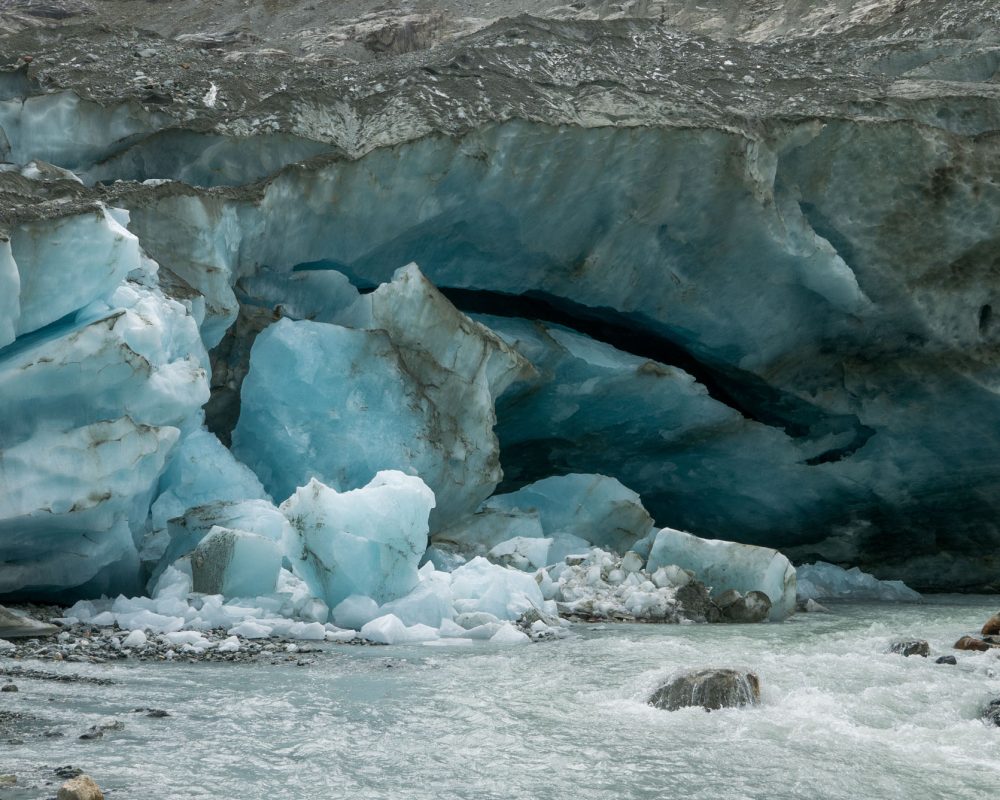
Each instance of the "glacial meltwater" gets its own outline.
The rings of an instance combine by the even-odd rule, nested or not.
[[[955,652],[950,647],[964,632],[976,630],[1000,605],[997,596],[931,596],[923,604],[831,603],[833,614],[799,614],[782,623],[755,625],[576,625],[570,638],[528,645],[426,645],[365,647],[323,644],[321,652],[302,655],[303,665],[123,663],[100,665],[1,662],[6,671],[19,667],[113,679],[112,685],[16,678],[19,692],[0,694],[0,710],[33,715],[0,745],[0,773],[15,773],[19,788],[0,788],[0,798],[52,798],[60,782],[53,770],[67,764],[85,769],[112,798],[384,798],[394,800],[486,798],[549,800],[623,798],[824,798],[983,798],[1000,786],[1000,729],[986,726],[978,717],[988,700],[1000,695],[1000,650],[984,653]],[[694,708],[666,713],[644,703],[659,679],[682,667],[748,666],[762,678],[761,706],[710,712]],[[932,657],[905,657],[885,652],[891,641],[905,637],[928,639]],[[95,741],[78,740],[80,734],[109,716],[125,724]],[[151,718],[133,708],[166,709],[168,717]],[[941,654],[956,654],[958,665],[934,663]]]

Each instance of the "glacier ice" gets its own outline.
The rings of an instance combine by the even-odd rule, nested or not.
[[[10,233],[10,251],[19,279],[16,309],[7,311],[6,325],[13,317],[15,332],[18,336],[37,330],[97,300],[109,298],[130,271],[140,268],[138,238],[124,227],[128,220],[127,213],[111,210],[98,204],[90,213],[67,216],[51,220],[25,222]]]
[[[196,547],[190,556],[194,591],[206,594],[220,594],[227,598],[242,597],[255,597],[275,592],[281,567],[282,555],[277,543],[263,536],[235,529],[230,529],[214,526]]]
[[[435,533],[433,539],[439,545],[456,546],[472,554],[484,554],[501,546],[496,557],[512,556],[517,551],[530,563],[540,566],[558,561],[571,552],[581,552],[595,546],[623,553],[653,529],[653,521],[638,495],[613,478],[601,475],[570,474],[547,478],[510,493],[495,495],[486,500],[473,515],[461,518],[445,529]],[[532,539],[546,539],[546,547],[531,543]]]
[[[621,484],[618,480],[603,475],[569,474],[544,479],[511,493],[496,495],[483,502],[482,511],[537,513],[544,535],[568,534],[585,540],[598,547],[623,553],[653,528],[653,520],[644,507],[638,494]]]
[[[847,569],[825,562],[818,562],[810,564],[797,565],[796,570],[796,590],[799,601],[837,599],[891,601],[889,602],[919,602],[922,595],[906,586],[902,581],[888,580],[880,580],[856,567]]]
[[[773,549],[720,540],[702,539],[685,532],[664,528],[656,536],[646,565],[649,571],[674,565],[693,572],[697,579],[710,586],[716,594],[733,589],[745,594],[751,591],[762,591],[772,602],[770,619],[781,620],[794,613],[796,606],[796,570],[785,556]]]
[[[380,472],[364,487],[341,493],[312,478],[279,507],[290,523],[285,540],[285,550],[294,572],[304,580],[314,594],[333,608],[351,595],[363,595],[381,603],[400,598],[418,584],[417,567],[427,543],[429,514],[434,505],[434,495],[419,478],[389,470]]]
[[[315,477],[343,490],[360,487],[379,469],[398,469],[419,474],[434,491],[437,503],[431,525],[447,522],[474,510],[494,489],[501,478],[494,424],[493,397],[529,367],[526,362],[486,329],[461,314],[430,285],[413,264],[396,271],[393,281],[360,298],[337,316],[343,325],[283,319],[261,332],[252,349],[250,367],[241,392],[242,408],[233,437],[233,451],[256,471],[268,491],[278,499]]]
[[[493,564],[481,557],[477,557],[450,573],[454,607],[458,614],[485,612],[500,620],[513,620],[529,610],[545,607],[545,600],[533,575]]]
[[[83,587],[91,581],[90,592],[98,594],[108,586],[101,579],[137,588],[138,562],[130,523],[136,522],[136,507],[147,509],[166,456],[178,437],[177,428],[140,425],[125,416],[113,421],[97,422],[61,432],[40,433],[0,452],[0,528],[5,564],[0,573],[0,593],[30,592],[55,595],[70,587]]]

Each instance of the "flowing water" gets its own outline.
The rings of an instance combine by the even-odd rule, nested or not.
[[[51,768],[67,763],[82,767],[116,800],[120,798],[384,798],[392,800],[518,798],[537,800],[648,798],[810,798],[979,798],[993,795],[1000,784],[1000,729],[987,727],[977,717],[987,700],[1000,695],[1000,657],[959,652],[957,667],[933,663],[963,633],[977,629],[1000,605],[1000,597],[936,597],[921,605],[842,604],[830,615],[799,615],[784,623],[752,626],[577,626],[573,638],[530,646],[329,647],[311,666],[176,664],[57,665],[58,670],[114,678],[111,686],[19,680],[20,693],[0,694],[0,709],[31,712],[67,734],[61,739],[26,735],[22,744],[0,743],[0,772],[18,773],[21,789],[0,789],[0,798],[52,798],[59,783]],[[658,679],[681,667],[746,666],[759,673],[763,704],[751,709],[658,711],[643,703]],[[902,637],[925,637],[932,645],[932,659],[885,654],[890,640]],[[78,741],[78,734],[108,715],[124,720],[126,727],[97,741]],[[172,716],[158,720],[128,712],[139,705],[168,709]]]

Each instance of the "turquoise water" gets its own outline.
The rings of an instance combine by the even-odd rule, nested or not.
[[[1000,608],[1000,597],[939,597],[920,605],[849,604],[834,606],[835,615],[800,615],[784,623],[753,626],[579,626],[571,639],[534,645],[439,647],[327,647],[311,666],[138,664],[35,666],[114,678],[116,685],[102,686],[19,680],[20,693],[0,695],[0,709],[32,711],[66,733],[64,738],[24,737],[24,745],[0,745],[0,772],[16,772],[23,788],[0,791],[2,798],[52,798],[58,785],[50,768],[68,763],[84,768],[112,798],[382,798],[400,800],[463,798],[603,799],[620,798],[983,798],[1000,784],[1000,729],[986,727],[977,717],[986,700],[1000,695],[1000,658],[989,654],[958,654],[958,667],[883,653],[894,637],[926,637],[936,656]],[[642,702],[656,681],[677,668],[739,665],[755,669],[763,684],[763,704],[757,708],[707,713],[701,710],[657,711]],[[126,728],[93,742],[77,741],[78,734],[108,715],[125,721]],[[168,709],[173,716],[159,720],[129,713],[136,705]]]

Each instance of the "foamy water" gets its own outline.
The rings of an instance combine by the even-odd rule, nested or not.
[[[1000,729],[987,727],[977,718],[983,704],[1000,694],[1000,660],[993,654],[958,654],[958,667],[933,663],[961,634],[977,628],[1000,607],[1000,597],[943,597],[921,605],[836,605],[836,615],[800,615],[785,623],[754,626],[581,626],[573,639],[527,646],[399,647],[357,648],[329,646],[312,666],[125,664],[102,666],[59,665],[56,669],[114,678],[112,687],[19,680],[20,693],[0,695],[0,709],[30,711],[66,733],[63,738],[26,737],[22,745],[0,744],[0,772],[15,772],[28,788],[0,791],[4,798],[52,797],[58,784],[50,768],[69,763],[83,768],[116,798],[435,798],[530,798],[537,800],[636,798],[852,798],[982,798],[1000,786]],[[757,708],[707,713],[701,710],[657,711],[643,702],[658,679],[681,667],[743,666],[756,670],[762,680],[763,704]],[[889,641],[903,637],[927,638],[934,652],[930,659],[885,654]],[[127,727],[90,743],[76,739],[86,728],[109,715],[123,720]],[[173,716],[154,720],[128,712],[137,705],[164,708]]]

